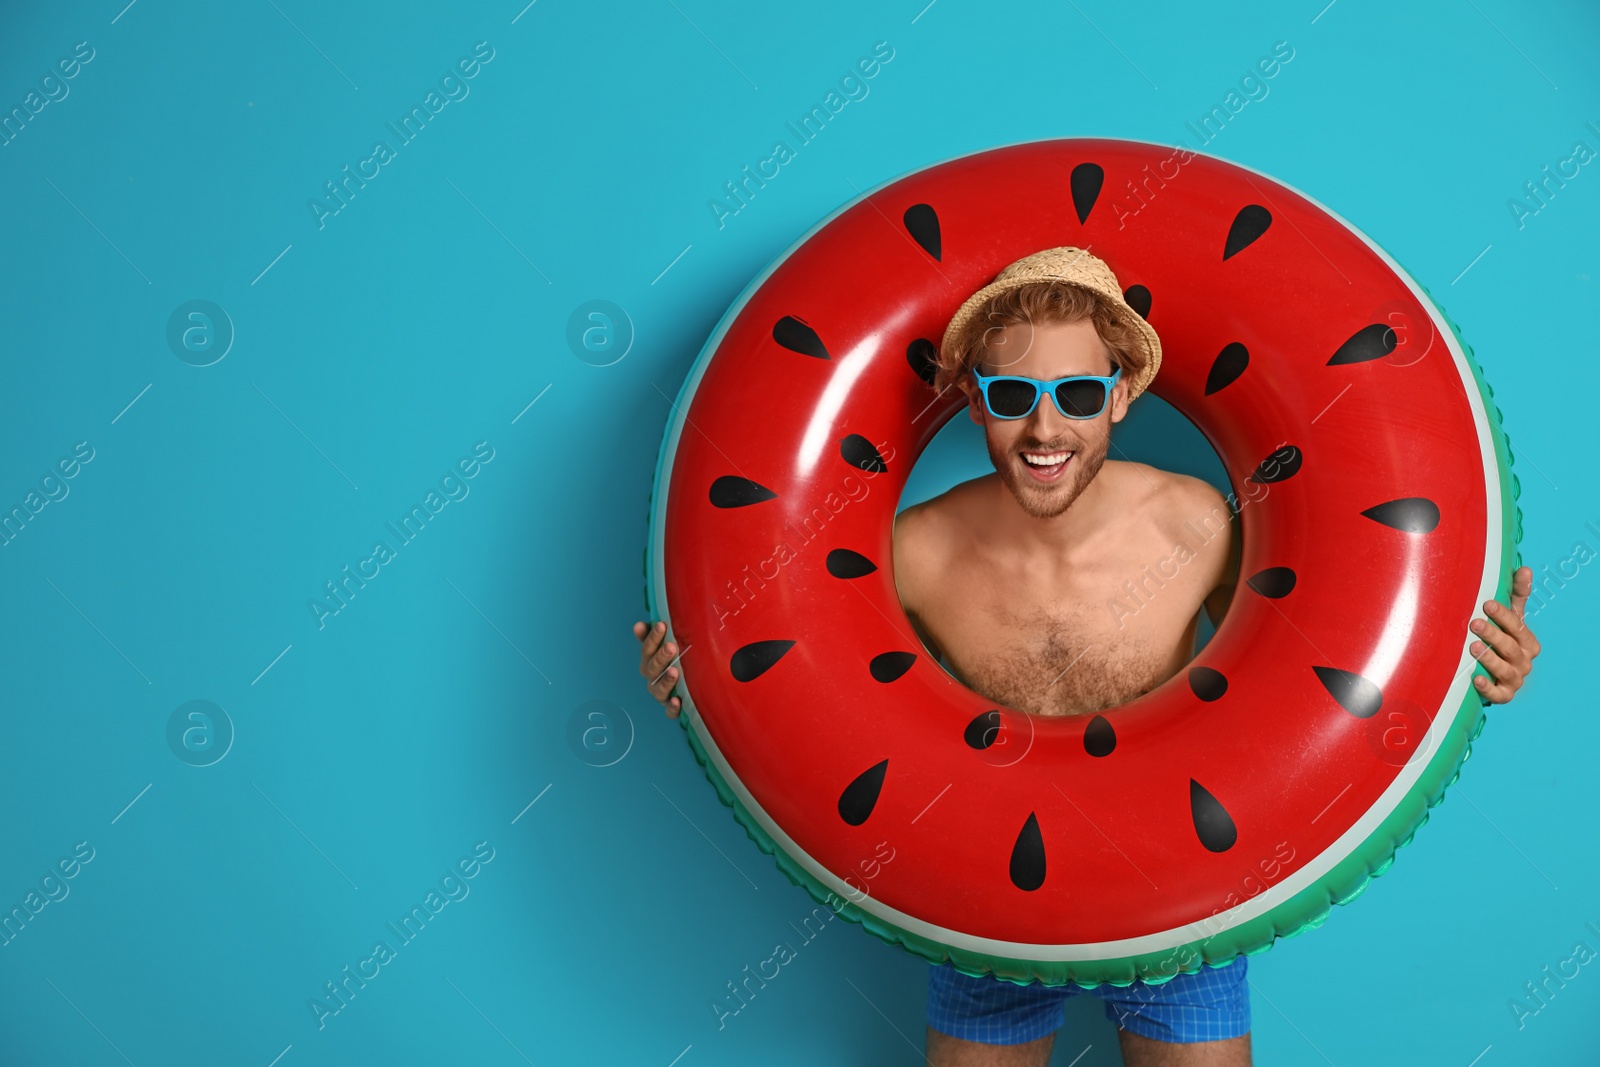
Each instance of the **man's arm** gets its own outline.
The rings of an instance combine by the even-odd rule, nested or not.
[[[1242,543],[1239,527],[1240,523],[1238,513],[1230,510],[1229,520],[1224,536],[1228,538],[1226,563],[1220,582],[1205,598],[1204,607],[1214,628],[1219,626],[1229,607],[1239,578]]]
[[[930,571],[928,560],[929,544],[928,518],[924,512],[924,504],[907,508],[897,515],[892,530],[893,575],[899,600],[916,635],[936,662],[944,657],[942,651],[930,635],[919,614],[922,601],[921,591],[926,576]]]
[[[1488,704],[1508,703],[1526,681],[1541,650],[1539,641],[1524,619],[1525,606],[1532,589],[1532,568],[1522,567],[1513,572],[1510,606],[1491,600],[1483,604],[1488,620],[1481,617],[1471,620],[1470,629],[1480,639],[1471,644],[1469,652],[1482,663],[1491,677],[1475,676],[1474,686]],[[1229,607],[1239,578],[1242,543],[1238,513],[1231,512],[1227,530],[1227,561],[1220,581],[1204,600],[1204,607],[1214,627],[1219,626]]]
[[[1186,552],[1180,559],[1188,574],[1185,584],[1192,590],[1197,586],[1201,591],[1201,602],[1214,627],[1219,625],[1230,605],[1240,571],[1241,545],[1238,514],[1233,505],[1210,483],[1197,477],[1164,471],[1165,477],[1158,490],[1161,509],[1168,529],[1179,549]]]
[[[943,659],[943,651],[932,638],[917,616],[908,612],[908,618],[916,635],[922,642],[930,656],[937,662]]]

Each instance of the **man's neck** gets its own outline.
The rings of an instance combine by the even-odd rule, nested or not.
[[[1106,525],[1111,517],[1110,499],[1115,489],[1109,484],[1117,478],[1107,461],[1065,511],[1050,518],[1035,517],[1024,510],[1003,480],[997,476],[993,480],[993,512],[997,536],[994,541],[1011,546],[1010,550],[1028,558],[1059,559],[1066,553],[1083,544]]]

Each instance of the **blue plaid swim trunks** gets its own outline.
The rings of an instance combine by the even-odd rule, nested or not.
[[[1204,965],[1197,974],[1179,974],[1163,984],[1149,985],[1137,981],[1126,987],[1105,984],[1086,990],[1076,985],[1048,986],[1035,982],[1025,987],[993,976],[971,977],[960,973],[948,962],[930,967],[927,1013],[928,1025],[944,1034],[974,1042],[998,1045],[1024,1044],[1054,1032],[1064,1023],[1064,1000],[1078,993],[1089,993],[1103,999],[1107,1016],[1120,1028],[1156,1040],[1183,1044],[1240,1037],[1251,1030],[1247,980],[1247,957],[1241,956],[1219,969]]]

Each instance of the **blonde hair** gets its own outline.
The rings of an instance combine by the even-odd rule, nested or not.
[[[1091,320],[1114,368],[1121,367],[1124,381],[1136,379],[1150,360],[1140,331],[1118,315],[1107,301],[1087,288],[1063,282],[1037,281],[996,294],[979,307],[959,334],[945,338],[935,365],[934,388],[941,391],[961,381],[971,382],[970,371],[988,357],[986,339],[990,331],[1022,323],[1043,325]]]

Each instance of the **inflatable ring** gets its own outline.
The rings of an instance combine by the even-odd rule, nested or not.
[[[679,648],[684,726],[696,759],[749,834],[795,883],[885,940],[968,973],[1050,984],[1155,982],[1268,949],[1276,939],[1318,925],[1386,870],[1454,780],[1484,722],[1467,624],[1483,600],[1506,600],[1521,529],[1509,448],[1489,389],[1456,330],[1419,284],[1371,240],[1322,205],[1254,170],[1188,151],[1133,141],[1071,139],[1018,144],[946,161],[887,182],[837,210],[757,277],[727,311],[694,364],[669,417],[655,478],[646,559],[646,604]],[[1191,420],[1223,458],[1242,526],[1242,581],[1218,632],[1185,671],[1131,703],[1093,716],[1038,717],[996,705],[954,680],[916,639],[893,583],[892,524],[911,465],[966,398],[931,389],[934,348],[957,306],[1014,259],[1062,244],[1087,248],[1106,261],[1163,341],[1164,363],[1152,389]]]

